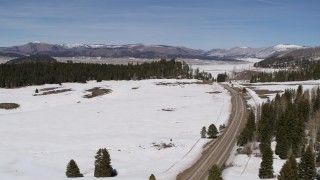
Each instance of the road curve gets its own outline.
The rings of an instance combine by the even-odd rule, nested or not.
[[[215,140],[211,142],[200,158],[197,162],[183,172],[179,174],[176,179],[179,180],[202,180],[207,179],[208,174],[208,170],[216,163],[220,168],[224,165],[228,158],[237,140],[237,137],[244,126],[246,122],[246,109],[244,101],[237,91],[233,89],[227,85],[222,85],[231,93],[232,99],[232,110],[229,121],[229,124],[224,133]]]

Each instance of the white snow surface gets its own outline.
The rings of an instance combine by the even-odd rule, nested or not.
[[[213,123],[217,126],[227,122],[231,110],[230,95],[224,88],[216,84],[211,85],[195,84],[169,86],[155,85],[160,82],[192,82],[196,80],[162,80],[124,81],[103,81],[99,83],[92,81],[85,84],[73,83],[63,83],[62,86],[55,85],[32,86],[15,89],[0,89],[0,102],[12,102],[20,104],[20,108],[13,110],[0,110],[0,179],[21,180],[54,180],[67,179],[65,175],[66,166],[70,159],[74,159],[85,177],[82,179],[93,179],[94,165],[94,156],[99,148],[107,148],[110,154],[112,166],[119,172],[118,176],[111,179],[132,180],[148,179],[152,172],[159,179],[175,179],[176,175],[190,165],[199,157],[203,146],[208,140],[200,138],[200,131],[203,126],[207,126]],[[112,93],[90,99],[83,98],[87,89],[98,87],[111,89]],[[72,89],[72,91],[56,94],[40,96],[33,96],[36,90],[51,87],[59,87],[58,89]],[[158,150],[152,143],[173,143],[174,147]],[[221,93],[215,94],[206,93],[220,90]],[[167,108],[175,111],[162,111]]]
[[[279,44],[272,47],[274,48],[274,49],[278,51],[287,51],[289,49],[300,49],[305,48],[305,47],[297,45],[289,44]]]

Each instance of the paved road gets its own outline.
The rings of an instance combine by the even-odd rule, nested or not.
[[[226,85],[223,85],[226,89],[230,91],[232,98],[232,111],[230,116],[229,125],[226,129],[224,133],[215,140],[210,143],[208,148],[203,152],[201,157],[194,165],[178,175],[176,180],[202,180],[207,179],[208,174],[208,170],[216,163],[220,168],[224,165],[230,154],[233,148],[236,143],[238,135],[244,126],[246,119],[245,115],[246,111],[245,104],[243,98],[239,95],[237,91]]]

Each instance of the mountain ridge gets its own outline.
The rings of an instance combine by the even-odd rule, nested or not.
[[[198,49],[194,49],[180,46],[158,45],[133,44],[117,45],[95,44],[84,44],[80,43],[70,44],[50,44],[38,41],[34,41],[23,45],[7,47],[0,47],[0,56],[22,56],[39,54],[60,57],[74,57],[79,56],[120,58],[124,57],[143,58],[188,58],[193,59],[216,60],[238,60],[242,58],[255,58],[264,59],[273,56],[282,56],[292,52],[292,51],[299,50],[309,49],[310,47],[288,44],[280,44],[264,48],[240,47],[236,47],[229,49],[212,49],[208,51]]]

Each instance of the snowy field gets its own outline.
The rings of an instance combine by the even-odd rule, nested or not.
[[[229,160],[230,164],[232,165],[223,171],[223,176],[224,180],[235,180],[233,179],[242,180],[257,180],[261,179],[258,176],[261,160],[261,158],[253,155],[250,157],[246,155],[242,154],[237,154],[239,155],[231,156]],[[284,82],[258,83],[253,83],[248,86],[253,87],[258,90],[264,90],[275,91],[279,90],[284,92],[287,89],[292,89],[296,90],[301,83],[304,91],[310,91],[316,88],[320,87],[320,80],[316,80],[314,81],[306,81]],[[251,98],[248,102],[251,106],[256,106],[254,105],[260,104],[266,101],[268,99],[261,99],[252,89],[247,88],[247,92],[250,94]],[[273,154],[273,162],[274,174],[278,176],[282,167],[286,160],[281,160],[277,155]],[[274,99],[276,93],[267,94],[270,100]],[[236,83],[233,85],[240,87],[247,87]],[[274,151],[276,143],[273,141],[272,146],[273,151]],[[236,154],[236,152],[233,153]]]
[[[92,81],[85,84],[73,83],[63,83],[62,86],[56,85],[33,86],[14,89],[0,89],[0,103],[6,102],[17,103],[21,106],[14,110],[0,110],[0,179],[47,180],[67,179],[65,175],[66,166],[70,159],[74,159],[85,177],[82,179],[93,179],[94,163],[96,151],[100,148],[108,148],[113,168],[117,169],[119,174],[113,179],[130,180],[148,179],[152,172],[159,179],[174,179],[177,174],[191,164],[200,154],[202,147],[208,140],[200,139],[200,131],[203,126],[207,126],[213,123],[217,126],[227,121],[231,108],[229,93],[217,84],[210,85],[204,84],[155,85],[160,82],[195,82],[195,80],[144,80],[142,81],[104,81],[100,83]],[[96,87],[111,89],[112,93],[89,99],[82,97],[89,93],[84,91]],[[38,96],[34,96],[35,90],[52,87],[73,90],[64,93]],[[172,143],[173,147],[158,149],[157,145],[163,143]],[[222,93],[207,93],[218,91]]]
[[[216,78],[219,73],[221,74],[226,73],[232,75],[232,73],[237,72],[239,72],[245,70],[250,70],[255,69],[253,66],[254,62],[248,61],[252,59],[241,59],[244,61],[235,62],[237,61],[221,61],[205,60],[189,59],[191,60],[185,59],[183,60],[194,69],[198,68],[201,70],[203,70],[210,73]],[[249,60],[247,61],[244,60]]]

